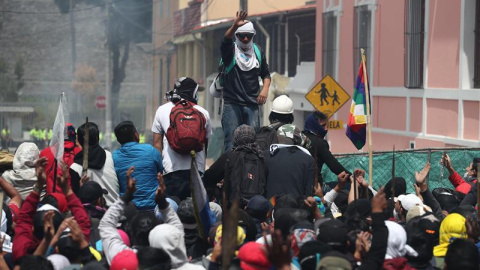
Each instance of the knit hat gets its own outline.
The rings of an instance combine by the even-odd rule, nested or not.
[[[136,255],[133,251],[129,249],[125,249],[117,254],[112,260],[110,266],[110,270],[137,270],[138,264],[138,260]]]
[[[301,146],[305,148],[310,148],[311,143],[309,139],[302,133],[301,132],[299,128],[292,124],[286,124],[278,128],[277,132],[279,143],[284,144]]]
[[[251,126],[243,124],[235,129],[234,134],[234,147],[247,144],[250,143],[254,143],[256,140],[256,134],[254,128]]]
[[[241,269],[248,270],[270,270],[271,264],[267,257],[265,247],[262,245],[255,242],[248,242],[239,249],[238,256],[239,260],[240,258],[241,264],[240,262]]]

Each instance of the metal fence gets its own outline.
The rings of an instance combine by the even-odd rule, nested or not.
[[[463,177],[466,168],[472,162],[474,157],[480,157],[480,148],[432,148],[430,149],[418,149],[395,151],[395,176],[404,178],[407,182],[407,193],[414,193],[413,185],[415,182],[415,171],[421,171],[426,163],[430,159],[431,167],[428,180],[430,190],[441,187],[450,188],[454,188],[448,179],[449,174],[447,169],[440,163],[441,158],[444,152],[448,154],[455,170]],[[373,152],[373,187],[377,190],[380,186],[384,186],[392,177],[392,160],[393,155],[391,151],[386,152]],[[361,169],[366,171],[365,179],[368,181],[368,168],[369,162],[368,153],[357,153],[353,154],[341,154],[335,155],[338,161],[347,169],[352,172],[355,169]],[[322,175],[326,182],[332,182],[337,181],[337,177],[329,170],[327,166],[322,167]]]

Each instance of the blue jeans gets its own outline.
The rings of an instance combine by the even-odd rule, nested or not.
[[[229,103],[224,103],[222,117],[221,121],[224,134],[224,140],[225,152],[226,152],[233,148],[233,140],[234,130],[241,125],[244,124],[254,127],[255,131],[258,132],[259,128],[259,109],[258,105],[241,105]]]

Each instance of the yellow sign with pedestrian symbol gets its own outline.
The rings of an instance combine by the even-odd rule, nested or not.
[[[329,118],[345,104],[350,98],[349,94],[329,75],[327,74],[324,78],[313,87],[304,97],[319,111],[327,115]]]

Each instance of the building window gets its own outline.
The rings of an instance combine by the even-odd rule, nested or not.
[[[480,5],[479,1],[476,2],[475,13],[475,40],[474,71],[474,79],[473,77],[474,84],[474,88],[480,88]]]
[[[161,19],[163,18],[164,9],[163,11],[164,0],[159,0],[158,3],[159,9],[158,18]]]
[[[336,64],[336,52],[337,54],[336,48],[337,40],[336,42],[337,34],[337,18],[332,10],[332,12],[323,13],[323,36],[322,47],[323,69],[322,67],[323,76],[329,74],[335,78]]]
[[[425,14],[425,0],[405,0],[405,36],[404,43],[405,61],[405,68],[404,73],[405,87],[410,88],[423,88],[424,52],[424,36]]]
[[[370,55],[371,51],[371,20],[372,14],[370,9],[368,5],[362,5],[360,6],[356,6],[354,12],[354,35],[353,39],[354,43],[354,77],[353,79],[355,83],[358,73],[358,69],[361,62],[361,49],[364,49],[367,61],[368,64],[371,57]]]

